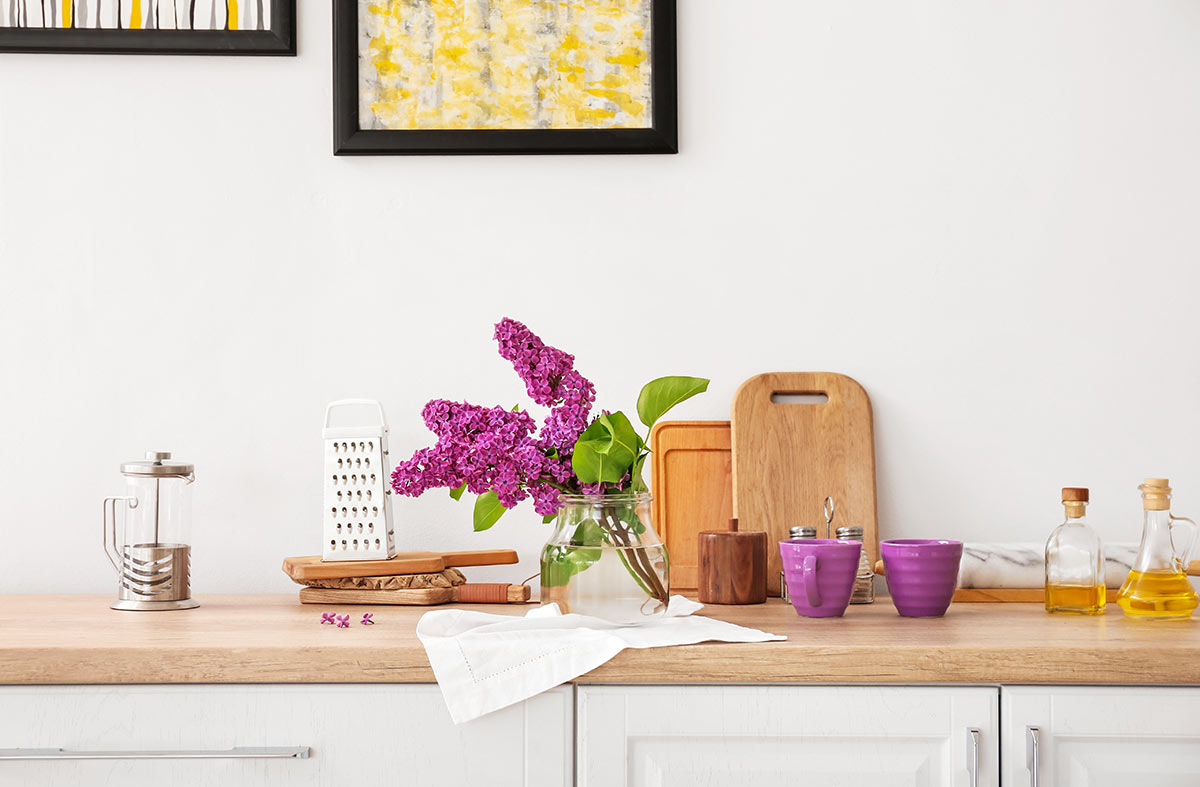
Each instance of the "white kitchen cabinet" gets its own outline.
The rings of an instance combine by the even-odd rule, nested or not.
[[[765,686],[578,686],[577,691],[577,755],[579,787],[682,787],[760,784],[802,784],[806,787],[926,787],[997,787],[999,750],[998,692],[996,688]]]
[[[1200,784],[1200,688],[1147,688],[1090,686],[1086,687],[1003,687],[1002,692],[1002,716],[1004,723],[1003,783],[1011,787],[1127,787],[1143,784],[1149,787],[1195,787]],[[1036,782],[1032,773],[1034,741],[1036,737]],[[1031,737],[1028,728],[1037,728]]]
[[[13,760],[0,758],[0,787],[49,786],[155,785],[232,787],[274,785],[291,787],[353,785],[461,784],[561,787],[572,781],[573,690],[565,686],[462,726],[452,724],[437,685],[268,685],[0,687],[0,750],[23,749],[144,753],[168,750],[216,751],[242,747],[302,747],[311,750],[308,759],[160,759]]]

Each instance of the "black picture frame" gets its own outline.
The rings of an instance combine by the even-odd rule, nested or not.
[[[494,155],[529,154],[673,154],[678,152],[676,0],[653,0],[651,40],[652,65],[651,86],[653,96],[651,129],[600,129],[362,130],[359,123],[358,68],[358,0],[333,0],[333,105],[334,155],[341,156],[383,155]]]
[[[271,29],[262,31],[253,30],[160,30],[32,28],[0,27],[0,53],[190,55],[296,56],[296,0],[271,0]]]

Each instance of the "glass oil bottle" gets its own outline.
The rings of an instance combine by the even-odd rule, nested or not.
[[[1186,574],[1188,554],[1196,538],[1197,526],[1192,520],[1170,514],[1171,490],[1168,479],[1148,479],[1139,488],[1143,497],[1144,523],[1139,552],[1129,575],[1119,591],[1117,603],[1128,617],[1149,620],[1177,620],[1190,618],[1200,601]]]
[[[1062,488],[1062,499],[1067,519],[1052,532],[1046,544],[1045,557],[1045,609],[1052,613],[1096,614],[1103,612],[1106,604],[1103,546],[1099,537],[1086,522],[1086,509],[1089,499],[1089,490],[1085,488]]]

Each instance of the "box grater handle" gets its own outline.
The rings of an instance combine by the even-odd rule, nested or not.
[[[387,430],[387,423],[381,403],[376,400],[360,398],[351,398],[334,401],[327,405],[324,422],[324,428],[328,429],[330,426],[330,416],[333,409],[343,406],[360,405],[373,406],[378,410],[379,416],[379,424]]]

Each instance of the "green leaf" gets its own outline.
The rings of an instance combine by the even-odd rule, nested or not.
[[[569,545],[547,546],[543,554],[541,584],[545,587],[562,586],[568,584],[572,576],[585,570],[600,560],[603,554],[603,546],[606,542],[605,532],[595,520],[587,520],[579,525],[574,532]]]
[[[602,547],[607,541],[605,530],[593,519],[589,519],[580,523],[576,528],[571,540],[571,546],[594,547]],[[595,556],[588,555],[593,563],[600,558],[599,550],[590,550],[596,552]]]
[[[495,492],[491,490],[477,497],[474,507],[473,514],[474,531],[478,532],[488,530],[500,519],[507,509],[501,505]]]
[[[547,546],[543,553],[540,579],[542,587],[557,587],[567,585],[574,572],[573,565],[569,559],[567,551],[562,547],[551,547]]]
[[[557,514],[547,515],[542,517],[543,524],[549,524],[557,519]]]
[[[669,376],[656,379],[646,384],[642,389],[638,397],[637,410],[640,420],[645,426],[650,427],[669,410],[676,405],[698,394],[706,391],[710,382],[708,379],[682,376]]]
[[[601,482],[617,483],[630,471],[638,453],[639,437],[627,417],[620,411],[599,416],[581,435],[574,448],[572,458],[572,467],[579,481],[585,484],[593,484]]]
[[[636,492],[643,492],[648,491],[648,486],[645,481],[642,473],[645,462],[649,454],[641,454],[634,463],[631,475],[631,491]]]
[[[460,500],[467,488],[465,482],[462,486],[455,488],[449,490],[449,494],[451,498],[457,501]]]

